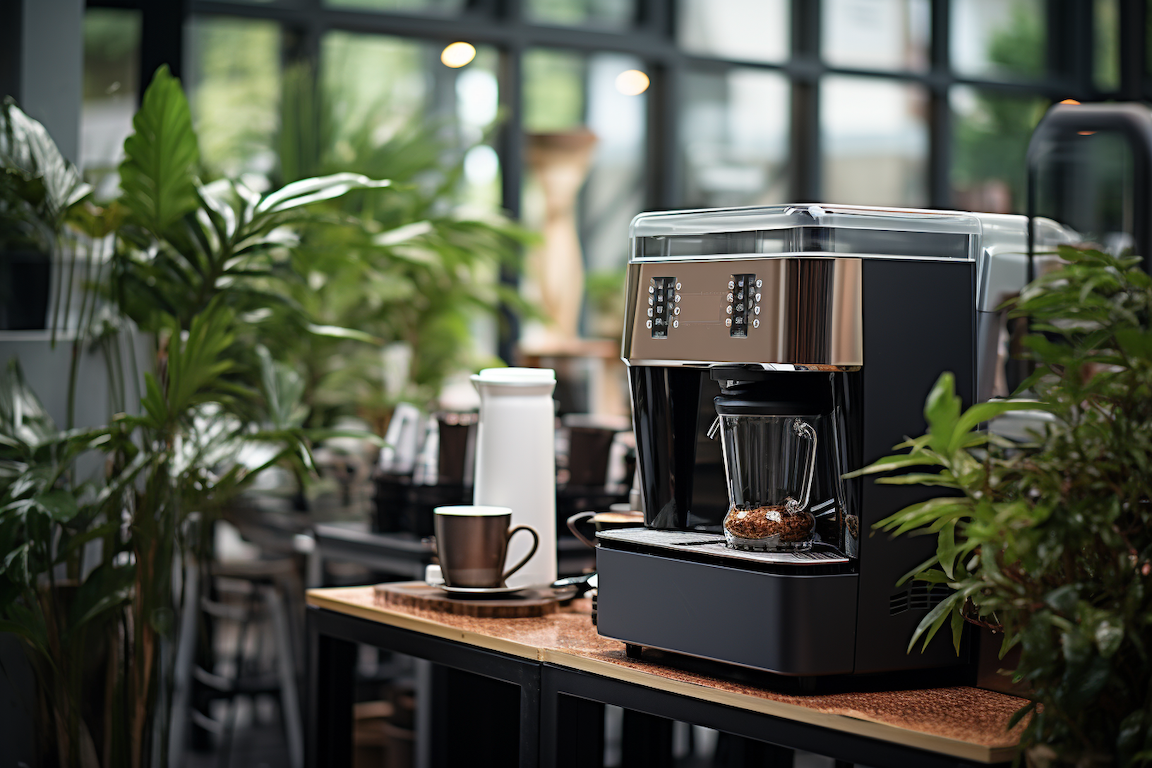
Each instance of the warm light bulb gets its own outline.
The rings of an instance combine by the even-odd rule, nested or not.
[[[454,42],[444,48],[441,55],[441,60],[443,64],[451,68],[459,68],[464,66],[471,62],[475,57],[476,51],[475,47],[468,43],[464,42]]]
[[[1072,99],[1066,99],[1059,102],[1061,104],[1074,105],[1078,105],[1082,102]]]
[[[650,79],[644,72],[637,70],[628,70],[619,74],[616,79],[615,84],[618,91],[623,94],[631,96],[638,95],[646,91],[650,83]]]

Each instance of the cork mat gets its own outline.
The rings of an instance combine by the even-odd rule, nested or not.
[[[1011,695],[965,686],[932,687],[898,690],[851,690],[805,695],[785,691],[771,682],[773,675],[750,676],[733,667],[717,674],[697,669],[684,657],[645,650],[643,659],[627,659],[622,642],[599,636],[590,621],[590,600],[577,600],[547,616],[515,619],[494,619],[446,614],[422,608],[391,608],[378,605],[373,587],[309,590],[308,604],[485,648],[743,709],[980,762],[1003,762],[1013,758],[1025,723],[1007,730],[1008,719],[1027,702]]]
[[[440,589],[422,582],[415,581],[378,584],[374,586],[376,604],[394,610],[423,610],[476,618],[505,619],[541,617],[556,612],[558,604],[557,599],[550,589],[527,589],[515,595],[502,598],[490,597],[471,599],[452,596]]]

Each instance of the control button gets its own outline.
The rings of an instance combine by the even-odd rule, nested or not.
[[[654,297],[650,296],[648,299],[648,303],[650,306],[654,304]]]
[[[679,315],[681,311],[682,310],[678,307],[677,306],[674,310],[674,314],[677,315]]]
[[[732,290],[735,286],[735,285],[734,281],[730,280],[728,283],[728,288]]]
[[[729,328],[732,324],[732,319],[730,318],[726,318],[725,321],[725,325]]]
[[[761,309],[759,306],[755,306],[753,310],[755,314],[759,315],[758,314],[760,313]]]
[[[756,302],[760,302],[761,300],[761,295],[760,293],[756,293],[754,298]]]
[[[726,307],[726,311],[728,315],[732,314],[732,312],[733,310],[731,305],[730,305]]]
[[[744,317],[738,316],[734,319],[735,325],[739,325],[743,324]]]
[[[743,312],[744,310],[744,305],[742,304],[737,304],[735,308],[736,313],[737,312]]]
[[[648,317],[652,317],[653,315],[653,309],[654,308],[650,307],[647,309],[647,313]]]
[[[657,313],[658,314],[662,314],[663,309],[663,305],[660,305],[655,308]]]
[[[737,300],[741,300],[744,298],[744,294],[742,291],[738,291],[736,295]]]
[[[673,320],[673,326],[674,328],[678,327],[678,320]]]
[[[733,294],[732,293],[728,293],[726,298],[728,302],[732,302],[734,298]]]
[[[653,322],[650,318],[646,323],[646,327],[650,330],[653,326]]]
[[[757,289],[761,288],[763,283],[763,279],[758,279],[755,281],[755,285]]]
[[[678,293],[675,297],[675,302],[678,303],[681,301],[681,297]]]
[[[649,286],[648,290],[650,294],[654,293],[655,289],[656,288],[652,285],[649,285]]]
[[[754,319],[752,323],[752,324],[754,328],[758,328],[760,324],[760,323],[759,319]]]
[[[677,282],[675,285],[675,289],[676,291],[680,291],[682,287],[681,283]]]

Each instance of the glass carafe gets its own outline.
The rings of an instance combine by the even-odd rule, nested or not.
[[[720,429],[730,504],[723,526],[727,546],[737,549],[768,551],[806,551],[813,544],[815,520],[807,509],[816,466],[817,434],[811,423],[819,417],[786,415],[723,414],[719,416],[712,430]]]

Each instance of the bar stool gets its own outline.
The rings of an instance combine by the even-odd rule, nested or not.
[[[220,736],[218,765],[229,766],[237,715],[237,698],[268,694],[277,696],[284,727],[291,768],[302,768],[304,760],[303,733],[298,688],[298,669],[302,662],[302,651],[292,638],[302,636],[293,630],[294,618],[291,607],[303,590],[293,559],[278,559],[214,563],[211,567],[212,597],[201,597],[200,608],[206,615],[220,622],[234,623],[237,628],[236,644],[231,656],[217,659],[212,671],[197,664],[193,670],[193,677],[210,692],[209,699],[228,701],[228,710],[220,721],[193,707],[191,720],[201,727]],[[275,669],[266,672],[259,669],[265,641],[270,641],[275,655]],[[239,605],[213,598],[230,593],[240,600]],[[256,651],[251,656],[247,653],[250,633],[255,633]]]

